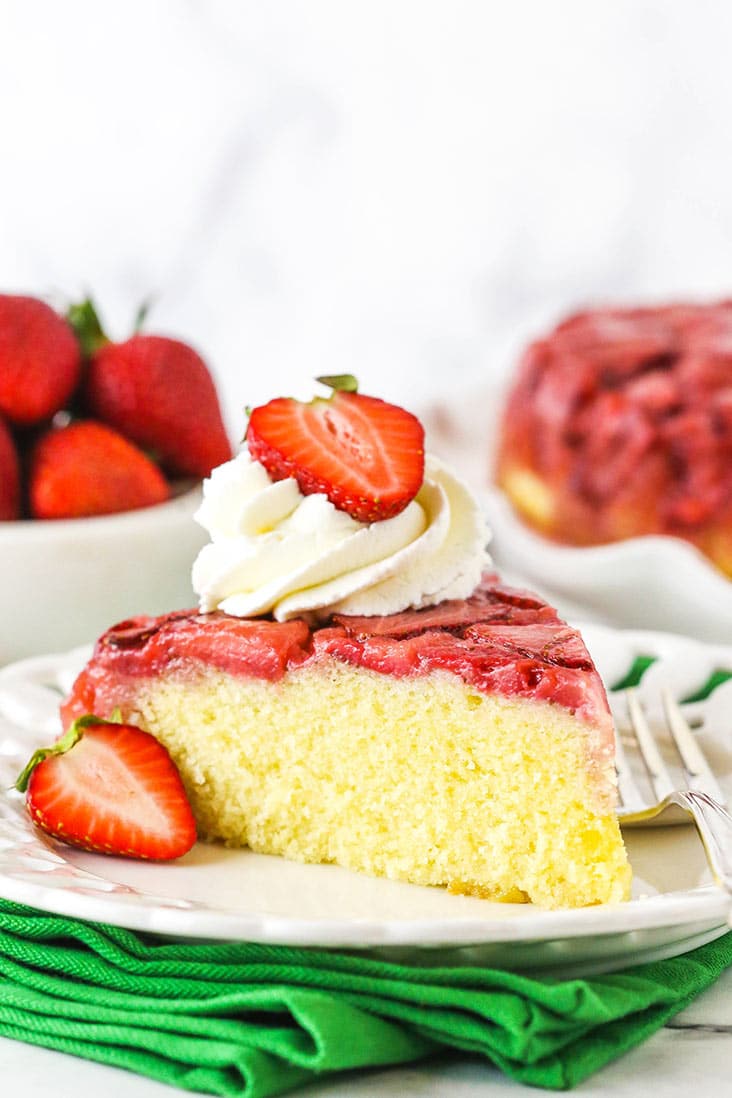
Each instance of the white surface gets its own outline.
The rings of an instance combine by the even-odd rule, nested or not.
[[[138,614],[160,614],[169,610],[187,608],[197,604],[190,580],[191,560],[206,541],[206,534],[191,518],[201,499],[199,486],[164,503],[147,508],[106,516],[69,520],[0,522],[0,665],[38,652],[42,643],[47,651],[62,651],[90,640],[114,623]]]
[[[567,975],[608,970],[630,963],[682,953],[725,932],[731,898],[711,884],[699,840],[691,827],[626,832],[626,839],[634,872],[633,899],[625,904],[549,912],[527,905],[498,904],[352,873],[334,866],[309,866],[216,845],[198,844],[184,859],[161,865],[89,854],[46,839],[30,824],[21,795],[8,791],[0,794],[0,895],[44,909],[150,931],[192,937],[235,939],[305,945],[376,949],[421,963],[482,963],[511,968],[539,968]],[[30,753],[56,729],[59,693],[66,689],[83,663],[83,650],[60,656],[42,657],[12,665],[0,672],[0,783],[7,791]],[[715,669],[732,666],[732,649],[708,646],[665,634],[621,632],[595,626],[587,631],[588,643],[606,683],[612,686],[630,669],[637,654],[657,656],[657,663],[639,690],[653,701],[660,681],[669,680],[678,697],[702,685]],[[708,701],[688,707],[718,777],[732,799],[732,762],[728,750],[731,683],[721,686]]]

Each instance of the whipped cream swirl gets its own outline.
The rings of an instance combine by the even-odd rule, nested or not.
[[[275,483],[244,447],[237,457],[215,469],[204,483],[204,499],[195,517],[213,539],[200,552],[194,564],[192,579],[203,613],[218,609],[237,617],[271,614],[280,621],[302,616],[316,620],[335,612],[363,615],[384,615],[470,596],[490,559],[485,548],[490,535],[482,511],[469,490],[437,459],[427,454],[423,484],[414,500],[397,516],[367,525],[335,507],[324,494],[303,495],[293,477]]]

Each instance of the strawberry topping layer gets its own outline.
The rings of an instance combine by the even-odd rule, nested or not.
[[[394,677],[419,676],[442,670],[454,674],[477,691],[556,703],[590,722],[608,726],[608,708],[603,686],[579,633],[561,621],[553,609],[534,595],[502,585],[496,576],[486,576],[472,598],[446,602],[433,608],[374,618],[337,616],[323,626],[312,628],[302,619],[281,623],[266,619],[239,619],[220,613],[177,612],[157,618],[139,617],[110,628],[98,641],[92,659],[80,675],[62,711],[65,724],[83,712],[109,713],[135,688],[133,679],[195,674],[209,667],[231,674],[277,681],[289,670],[333,659]]]

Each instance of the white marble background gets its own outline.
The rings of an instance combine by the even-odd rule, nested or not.
[[[360,375],[363,389],[416,406],[461,397],[506,374],[521,342],[560,313],[586,301],[728,294],[732,288],[731,5],[711,0],[484,0],[271,0],[117,0],[0,0],[0,289],[73,296],[93,289],[113,335],[124,335],[141,299],[155,297],[149,327],[189,339],[205,353],[219,384],[233,438],[242,432],[242,407],[281,392],[308,395],[314,374],[349,370]]]

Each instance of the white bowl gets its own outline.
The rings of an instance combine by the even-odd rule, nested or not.
[[[71,520],[0,522],[0,664],[40,653],[58,651],[92,641],[109,626],[137,614],[157,614],[196,605],[190,579],[192,562],[208,536],[192,518],[202,496],[199,485],[164,503],[120,514]]]
[[[664,536],[639,537],[600,546],[578,548],[557,544],[534,532],[519,518],[505,495],[498,489],[487,490],[484,500],[493,535],[491,553],[498,570],[525,580],[557,606],[564,616],[601,621],[610,625],[681,633],[708,642],[729,644],[732,639],[732,584],[699,550],[680,539]]]

